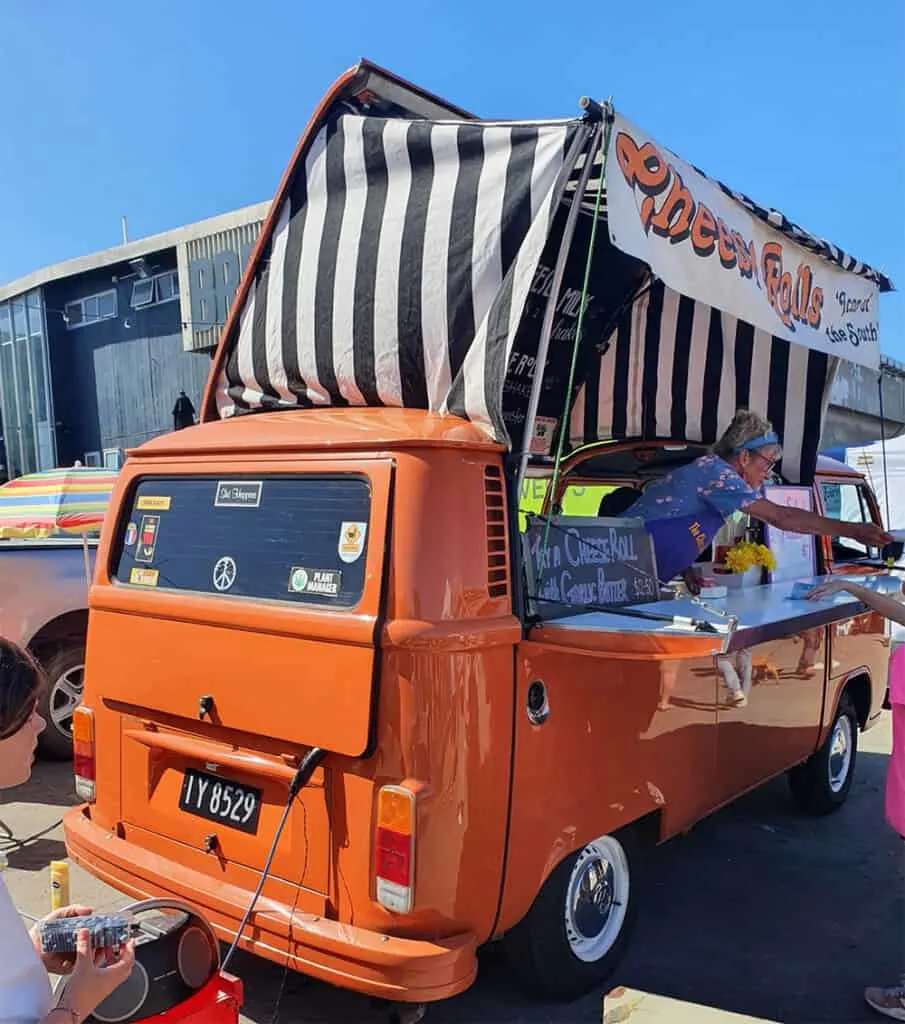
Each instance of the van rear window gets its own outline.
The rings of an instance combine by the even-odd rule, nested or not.
[[[252,478],[155,478],[141,480],[133,493],[129,517],[121,523],[114,579],[129,586],[353,608],[363,593],[371,498],[368,480],[354,476],[282,475]]]

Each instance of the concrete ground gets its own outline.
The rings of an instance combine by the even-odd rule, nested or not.
[[[654,857],[651,890],[628,954],[613,984],[627,988],[607,1001],[607,1020],[644,1024],[730,1024],[738,1018],[705,1012],[704,1007],[786,1024],[856,1024],[879,1020],[861,1000],[864,985],[897,982],[905,964],[905,914],[903,845],[883,822],[883,785],[891,738],[889,716],[862,739],[855,784],[845,809],[830,818],[811,820],[796,815],[780,778],[700,824],[693,832],[662,847]],[[30,784],[5,793],[0,808],[0,847],[10,858],[6,881],[19,910],[37,915],[49,909],[48,861],[66,856],[58,818],[74,801],[69,766],[39,763]],[[387,1019],[362,998],[283,971],[277,966],[242,955],[233,965],[246,984],[245,1024],[377,1024]],[[513,989],[494,949],[483,954],[480,978],[469,993],[428,1010],[428,1024],[476,1024],[480,1022],[601,1022],[602,1008],[599,994],[566,1007],[530,1001]],[[72,898],[107,910],[122,904],[122,898],[73,867]]]

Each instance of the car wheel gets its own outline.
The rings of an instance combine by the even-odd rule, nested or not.
[[[847,694],[843,694],[841,698],[828,736],[823,745],[803,764],[791,770],[788,775],[790,789],[794,800],[799,809],[810,815],[824,815],[839,809],[847,798],[853,779],[857,755],[859,724],[854,706]]]
[[[602,986],[617,966],[628,940],[636,910],[641,843],[636,832],[630,829],[617,834],[600,837],[569,857],[556,868],[546,881],[527,916],[503,938],[503,950],[508,965],[528,989],[542,996],[562,1000],[571,1000]]]
[[[81,703],[84,685],[85,647],[80,643],[57,649],[43,664],[47,679],[47,686],[39,699],[38,710],[47,724],[38,741],[39,752],[45,757],[56,760],[67,760],[72,758],[72,719],[75,708]]]

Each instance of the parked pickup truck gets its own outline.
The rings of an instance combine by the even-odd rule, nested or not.
[[[0,635],[31,650],[41,662],[50,681],[38,708],[48,724],[39,741],[40,752],[45,756],[57,759],[69,759],[72,749],[71,732],[72,714],[82,697],[88,616],[85,555],[81,539],[50,539],[38,541],[0,541]],[[89,559],[93,568],[96,542],[89,542]]]

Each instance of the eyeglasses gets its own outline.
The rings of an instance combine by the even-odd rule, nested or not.
[[[775,466],[779,460],[778,458],[771,459],[763,454],[759,451],[754,451],[752,454],[757,458],[761,459],[765,464],[766,472],[770,472]]]

